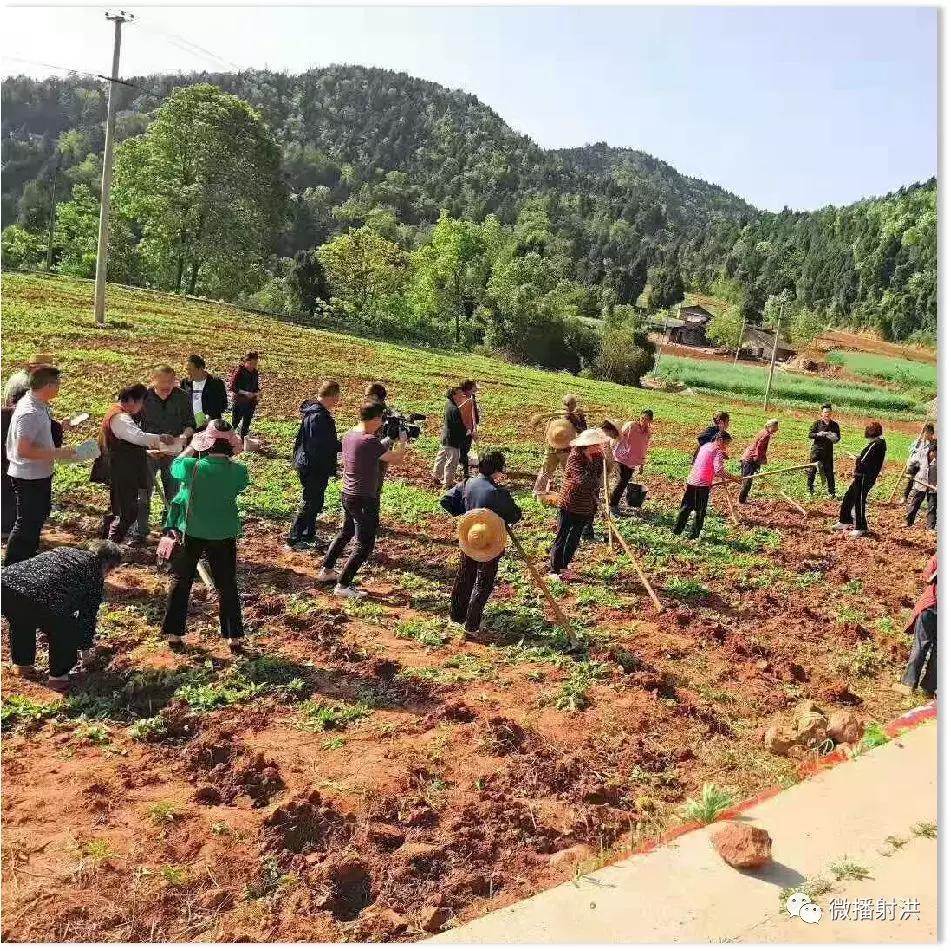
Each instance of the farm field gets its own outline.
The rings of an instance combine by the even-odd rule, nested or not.
[[[736,459],[763,422],[762,409],[724,394],[674,395],[547,373],[473,355],[413,349],[269,320],[226,306],[110,287],[108,325],[94,326],[89,282],[7,275],[3,303],[4,374],[36,349],[55,353],[65,375],[58,413],[91,412],[88,436],[119,386],[146,377],[151,366],[202,352],[214,372],[226,372],[247,348],[261,349],[264,398],[253,431],[267,441],[266,451],[246,457],[253,483],[242,499],[246,533],[239,544],[239,572],[251,654],[235,661],[218,638],[214,601],[200,596],[193,601],[189,653],[172,655],[158,633],[166,583],[145,551],[110,578],[100,626],[101,655],[83,690],[65,700],[36,685],[3,677],[3,938],[22,941],[281,941],[412,940],[528,895],[621,855],[682,821],[682,809],[710,782],[739,800],[766,787],[794,783],[811,759],[768,754],[761,739],[768,722],[804,698],[855,711],[871,730],[916,703],[889,692],[908,655],[904,624],[935,541],[922,524],[907,530],[899,507],[884,503],[918,425],[911,419],[885,419],[890,461],[869,507],[874,537],[854,541],[829,531],[837,509],[825,499],[808,503],[802,474],[780,477],[780,488],[808,506],[805,518],[758,484],[735,527],[715,494],[702,545],[687,544],[669,532],[696,434],[720,407],[732,410]],[[574,639],[552,624],[514,555],[505,557],[481,642],[458,643],[447,634],[448,593],[457,556],[454,528],[429,481],[444,391],[451,380],[479,379],[484,445],[502,448],[525,516],[518,533],[535,559],[544,558],[553,534],[554,514],[529,495],[542,450],[528,418],[573,391],[592,421],[629,419],[650,404],[657,418],[644,514],[620,524],[664,603],[656,615],[628,565],[601,542],[585,544],[576,561],[578,578],[554,587],[575,625]],[[289,460],[299,403],[329,376],[345,388],[338,428],[351,425],[366,381],[383,380],[395,407],[432,415],[407,467],[392,471],[383,496],[384,529],[363,579],[371,598],[345,605],[314,584],[315,557],[282,547],[300,490]],[[48,542],[78,544],[90,536],[106,503],[104,490],[88,484],[88,467],[60,466]],[[784,408],[771,465],[804,462],[812,412]],[[850,407],[833,393],[844,435],[838,470],[844,484],[869,406]],[[323,520],[329,536],[340,512],[334,483]]]
[[[909,389],[922,391],[933,397],[937,392],[937,365],[932,363],[878,354],[844,350],[832,350],[827,355],[827,359],[830,364],[844,367],[851,374],[858,377],[869,377],[883,380]]]
[[[924,417],[926,410],[922,403],[923,378],[930,372],[930,378],[936,386],[935,368],[904,361],[911,367],[921,367],[923,371],[913,376],[909,372],[903,377],[898,366],[893,370],[888,382],[907,384],[907,389],[898,390],[858,380],[837,380],[795,372],[778,365],[774,375],[770,403],[781,406],[814,407],[829,399],[835,407],[871,416],[885,414],[906,417]],[[662,353],[655,374],[659,379],[684,383],[692,389],[762,402],[769,371],[767,366],[740,363],[736,365],[726,359],[718,361]],[[889,359],[866,354],[845,354],[843,361],[854,375],[872,375],[869,371],[861,372],[852,365],[867,367]]]

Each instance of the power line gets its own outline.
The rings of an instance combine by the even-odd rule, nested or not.
[[[217,66],[223,65],[235,71],[240,71],[241,67],[237,64],[192,41],[180,35],[151,24],[137,16],[137,24],[149,32],[161,36],[168,42],[180,50],[206,60],[216,61]]]
[[[83,76],[91,78],[97,78],[97,74],[90,71],[57,65],[16,56],[5,55],[4,59],[10,60],[65,72],[79,76]]]

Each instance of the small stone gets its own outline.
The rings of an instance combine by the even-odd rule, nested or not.
[[[549,856],[548,865],[553,866],[569,862],[576,864],[580,863],[591,857],[594,853],[592,848],[582,843],[580,843],[561,850]]]
[[[209,805],[217,805],[221,803],[222,797],[220,793],[214,786],[208,785],[197,787],[193,795],[193,800],[198,803]]]
[[[771,838],[766,830],[736,821],[717,824],[711,834],[710,839],[721,858],[733,868],[758,868],[772,861],[771,848]]]
[[[864,732],[863,724],[852,711],[840,710],[831,713],[828,719],[827,733],[837,744],[844,743],[855,743],[860,740]]]
[[[453,914],[452,909],[445,907],[439,907],[431,905],[423,906],[420,915],[420,927],[425,931],[429,933],[438,933]]]

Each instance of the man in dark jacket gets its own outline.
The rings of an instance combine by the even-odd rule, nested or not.
[[[882,437],[883,428],[880,422],[871,422],[865,429],[865,437],[869,442],[856,459],[853,481],[843,498],[837,528],[844,530],[851,529],[851,537],[859,538],[867,534],[866,505],[868,496],[884,464],[887,448],[885,441]]]
[[[192,408],[192,399],[178,386],[174,369],[168,365],[161,365],[153,372],[138,421],[143,433],[182,438],[187,442],[196,430],[196,422]],[[140,545],[145,543],[149,535],[151,500],[154,490],[156,473],[160,476],[164,498],[162,520],[160,524],[165,525],[168,504],[177,492],[176,480],[171,476],[171,466],[175,454],[148,456],[148,478],[146,486],[139,493],[137,525],[130,537],[130,543]]]
[[[821,470],[830,498],[835,499],[835,480],[833,447],[841,438],[840,426],[832,417],[832,406],[828,403],[821,406],[821,417],[811,426],[808,437],[812,442],[809,460],[819,464],[808,469],[807,484],[810,495],[814,494],[816,474]]]
[[[730,420],[730,414],[725,411],[720,411],[713,418],[712,424],[704,429],[697,437],[697,447],[694,451],[692,459],[696,459],[697,454],[702,446],[716,439],[720,433],[728,431]]]
[[[441,499],[441,506],[452,515],[461,515],[475,508],[486,508],[496,513],[509,525],[519,522],[522,512],[507,489],[496,484],[494,477],[505,470],[505,458],[501,452],[493,451],[484,455],[479,462],[479,475],[458,484]],[[476,636],[481,626],[485,607],[494,587],[501,555],[489,561],[481,562],[470,558],[463,551],[451,595],[451,619],[463,625],[465,636]]]
[[[434,485],[448,489],[452,487],[463,449],[467,443],[467,431],[460,406],[466,398],[459,386],[455,386],[447,392],[444,413],[444,417],[439,450],[436,457],[432,474]]]
[[[261,389],[258,370],[259,354],[255,350],[246,354],[242,362],[230,375],[229,388],[232,395],[232,427],[242,439],[248,434],[253,416],[259,401]]]
[[[223,380],[208,373],[205,361],[200,355],[192,354],[185,363],[188,376],[181,380],[181,388],[190,398],[198,430],[203,430],[209,419],[222,419],[228,408],[227,391]]]
[[[335,381],[326,381],[319,387],[317,399],[303,403],[301,407],[302,419],[295,441],[293,461],[302,486],[302,501],[288,536],[288,545],[297,551],[316,544],[316,517],[323,511],[325,491],[330,478],[335,474],[341,443],[337,436],[335,420],[332,414],[340,400],[340,385]]]

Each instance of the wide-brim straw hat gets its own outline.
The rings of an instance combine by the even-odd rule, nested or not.
[[[458,521],[457,532],[462,551],[471,559],[481,562],[490,561],[502,554],[507,545],[507,534],[505,524],[501,517],[490,509],[476,508],[465,513]]]
[[[26,364],[27,367],[56,366],[56,358],[52,355],[48,353],[36,353],[30,357]]]
[[[553,419],[548,423],[545,433],[546,442],[550,447],[560,450],[568,448],[577,434],[575,427],[571,421],[565,418],[561,417]]]
[[[599,428],[588,428],[571,440],[570,445],[574,447],[585,447],[597,445],[607,446],[610,441],[609,436]]]

